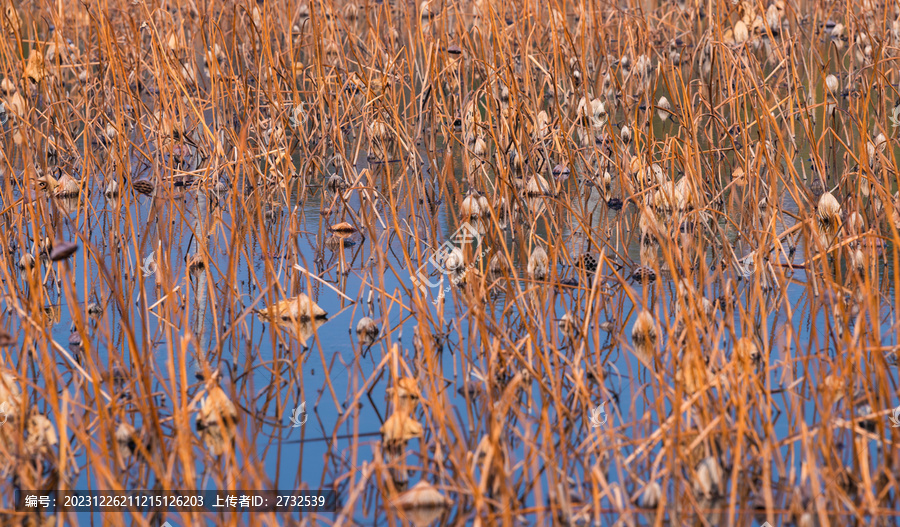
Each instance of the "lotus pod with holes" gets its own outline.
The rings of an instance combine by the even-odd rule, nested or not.
[[[140,178],[133,181],[132,186],[135,191],[141,194],[151,196],[155,192],[156,186],[153,181],[148,178]]]

